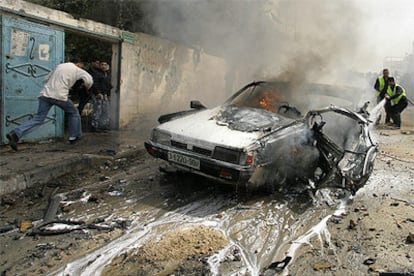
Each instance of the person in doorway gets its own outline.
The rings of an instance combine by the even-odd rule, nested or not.
[[[389,77],[388,80],[389,88],[388,86],[387,92],[385,96],[390,107],[389,112],[390,117],[393,122],[393,126],[398,130],[401,126],[401,114],[403,110],[407,107],[408,101],[406,96],[406,92],[404,88],[398,84],[395,83],[395,79],[393,77]]]
[[[110,65],[106,62],[104,61],[100,63],[100,67],[103,73],[103,79],[104,77],[103,86],[103,94],[105,95],[110,99],[111,94],[111,90],[113,87],[111,83],[111,78]]]
[[[74,58],[69,62],[60,64],[51,72],[46,76],[44,85],[41,91],[38,99],[39,103],[37,113],[29,120],[23,123],[7,134],[6,136],[12,149],[17,150],[18,141],[25,135],[39,126],[43,123],[51,107],[55,105],[59,107],[65,111],[65,115],[68,116],[69,140],[70,145],[75,143],[82,137],[81,119],[78,111],[71,100],[68,98],[69,90],[75,83],[79,79],[83,80],[84,85],[88,89],[92,86],[93,82],[92,76],[89,73],[82,69],[84,63],[78,58]]]
[[[94,85],[92,88],[93,95],[92,96],[92,109],[91,130],[94,132],[104,132],[109,130],[109,100],[111,88],[112,88],[110,80],[109,67],[108,63],[104,62],[100,62],[99,66],[93,74],[94,81]]]
[[[389,70],[385,68],[384,70],[383,68],[383,75],[378,77],[374,85],[374,89],[376,90],[377,102],[378,105],[384,98],[387,92],[387,91],[389,84]],[[389,111],[390,107],[389,102],[386,102],[384,106],[385,112],[386,114],[385,123],[388,124],[390,123],[390,118]],[[381,119],[381,114],[377,119],[376,123],[377,125],[380,123]]]

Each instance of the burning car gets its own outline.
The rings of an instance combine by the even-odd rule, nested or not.
[[[255,187],[264,185],[279,186],[306,183],[315,188],[326,187],[340,187],[354,192],[364,185],[372,172],[378,146],[371,137],[370,126],[366,110],[362,109],[356,112],[344,107],[332,106],[308,111],[304,116],[300,111],[300,107],[294,105],[294,100],[298,98],[289,88],[287,83],[275,81],[261,81],[248,84],[233,95],[222,105],[209,109],[197,101],[192,101],[190,105],[192,109],[160,116],[158,126],[153,129],[150,139],[145,144],[146,150],[153,156],[167,161],[176,168],[217,180],[222,183],[237,184],[244,184]]]

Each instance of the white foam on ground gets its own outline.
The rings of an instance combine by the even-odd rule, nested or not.
[[[338,205],[334,213],[327,216],[322,219],[322,220],[303,235],[294,240],[291,245],[286,254],[286,256],[292,257],[291,263],[293,262],[297,251],[302,245],[308,245],[312,246],[310,240],[315,236],[317,236],[322,246],[324,241],[330,244],[330,239],[331,235],[327,227],[327,221],[333,216],[339,216],[345,212],[346,204],[346,200],[342,200]],[[288,270],[289,269],[285,268],[283,275],[289,275]]]

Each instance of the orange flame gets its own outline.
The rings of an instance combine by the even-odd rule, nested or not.
[[[277,93],[273,93],[269,91],[264,91],[262,95],[262,98],[260,98],[259,103],[262,108],[268,111],[273,112],[278,112],[277,108],[277,104],[279,101],[280,95]]]

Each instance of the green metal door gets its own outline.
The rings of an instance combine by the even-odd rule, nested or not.
[[[18,18],[3,15],[1,18],[1,71],[1,133],[0,138],[2,144],[7,143],[6,134],[22,123],[30,118],[36,113],[38,105],[37,98],[42,87],[46,75],[53,70],[55,66],[64,61],[64,32],[50,27]],[[64,114],[60,108],[53,107],[48,114],[47,118],[41,126],[32,132],[25,136],[22,140],[27,141],[35,141],[52,137],[59,137],[64,135],[64,126],[63,122]]]

